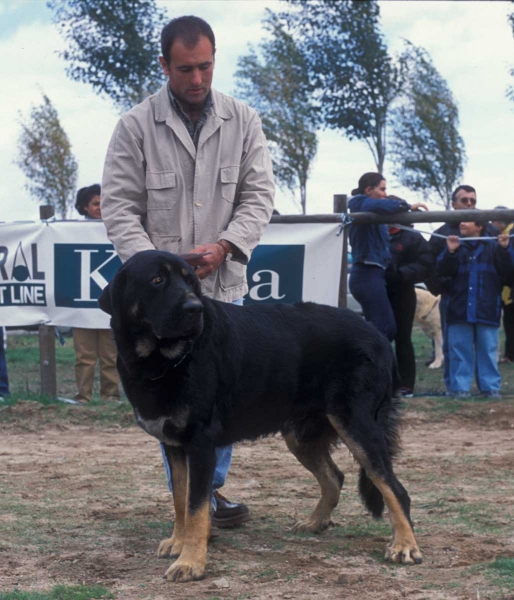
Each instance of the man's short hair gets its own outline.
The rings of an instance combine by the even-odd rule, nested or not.
[[[476,194],[476,190],[472,186],[466,185],[460,185],[452,192],[452,196],[451,199],[452,203],[455,203],[457,199],[456,196],[459,191],[463,190],[468,193],[472,192]]]
[[[161,36],[161,52],[167,64],[171,60],[170,51],[174,42],[178,39],[182,40],[184,44],[189,47],[193,47],[197,45],[201,36],[207,37],[211,43],[214,55],[215,49],[215,37],[212,29],[208,23],[202,19],[198,17],[190,15],[176,18],[172,20],[162,29]]]

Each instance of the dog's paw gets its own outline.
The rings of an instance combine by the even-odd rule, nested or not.
[[[442,367],[442,361],[435,361],[428,365],[429,370],[430,369],[438,369]]]
[[[181,583],[191,581],[195,581],[203,579],[205,570],[205,562],[196,562],[182,561],[179,559],[171,565],[166,572],[163,578],[170,582]]]
[[[171,538],[162,540],[159,545],[157,552],[157,556],[160,558],[175,557],[180,555],[183,547],[183,541],[178,540],[172,536]]]
[[[334,523],[329,519],[307,519],[303,521],[299,521],[295,523],[291,529],[293,533],[319,533],[325,530]]]
[[[393,540],[387,547],[385,553],[385,560],[405,565],[418,564],[422,563],[422,554],[415,542],[405,542],[401,543]]]

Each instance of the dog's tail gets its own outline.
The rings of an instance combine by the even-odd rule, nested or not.
[[[393,394],[389,393],[378,408],[376,415],[376,421],[383,434],[388,454],[391,460],[398,455],[401,449],[399,428],[400,428],[399,418],[402,401],[399,392],[399,378],[395,365],[393,380]],[[381,493],[371,480],[362,466],[359,475],[359,482],[358,484],[359,492],[364,504],[374,518],[381,518],[384,510],[384,500]]]

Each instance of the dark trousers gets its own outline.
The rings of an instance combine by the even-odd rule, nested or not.
[[[388,295],[390,303],[394,316],[396,324],[396,334],[394,338],[396,355],[401,384],[401,387],[414,390],[416,375],[416,367],[414,347],[411,339],[414,316],[416,308],[416,295],[414,286],[397,284],[388,288]]]
[[[503,305],[503,324],[506,338],[505,343],[505,352],[504,356],[510,360],[514,362],[514,303],[512,303],[507,305]]]
[[[385,276],[385,270],[378,266],[357,263],[352,266],[349,282],[350,291],[354,297],[361,306],[363,311],[364,318],[374,324],[377,329],[390,341],[394,339],[396,332],[395,318],[387,294]]]

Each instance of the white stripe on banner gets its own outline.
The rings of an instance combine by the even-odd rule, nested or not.
[[[121,263],[108,239],[103,222],[87,221],[0,223],[0,325],[23,326],[43,324],[100,329],[109,328],[109,317],[98,308],[97,300],[102,290],[114,275]],[[274,224],[267,227],[260,245],[254,251],[248,269],[249,294],[245,298],[245,304],[270,303],[291,303],[306,300],[337,306],[343,237],[336,235],[339,228],[338,224]]]

